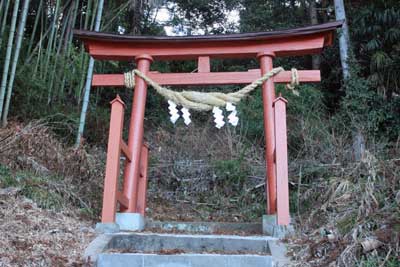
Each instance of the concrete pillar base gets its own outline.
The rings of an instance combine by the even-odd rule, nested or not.
[[[120,228],[118,224],[114,223],[97,223],[96,226],[95,231],[98,233],[116,233],[120,231]]]
[[[116,222],[119,226],[120,230],[125,231],[141,231],[144,229],[145,225],[145,221],[144,216],[143,216],[139,213],[116,213]]]
[[[293,225],[286,225],[288,226],[282,225],[278,225],[277,222],[277,216],[275,215],[263,215],[262,220],[262,224],[263,234],[278,238],[283,238],[291,235],[294,234],[294,229]]]

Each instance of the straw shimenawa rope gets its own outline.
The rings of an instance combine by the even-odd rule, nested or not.
[[[136,69],[133,70],[124,74],[124,78],[125,86],[130,89],[133,89],[135,85],[135,75],[136,75],[143,79],[147,84],[151,86],[161,95],[168,100],[169,100],[188,109],[199,111],[208,111],[213,109],[213,107],[224,107],[228,102],[237,103],[266,81],[284,70],[281,66],[273,69],[250,84],[235,92],[228,93],[212,92],[207,92],[185,91],[177,92],[161,86],[138,70]],[[297,69],[292,69],[292,81],[288,88],[293,90],[295,86],[299,84]]]

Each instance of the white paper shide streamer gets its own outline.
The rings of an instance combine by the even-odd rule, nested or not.
[[[224,119],[223,112],[219,107],[214,107],[212,111],[213,113],[214,119],[215,117],[214,121],[216,125],[216,128],[220,129],[221,128],[225,125]]]
[[[177,108],[177,105],[172,101],[168,100],[169,108],[168,106],[170,117],[170,121],[174,124],[175,124],[177,120],[178,120],[180,116],[179,111]]]
[[[238,125],[239,119],[237,116],[237,112],[236,108],[233,104],[228,102],[226,106],[226,110],[231,112],[228,116],[228,121],[232,126],[236,127]]]
[[[184,120],[184,122],[187,126],[188,125],[191,123],[190,114],[189,110],[187,108],[183,107],[182,109],[181,107],[182,116]]]
[[[180,112],[182,113],[182,117],[186,125],[189,125],[192,121],[190,117],[191,115],[188,108],[182,107],[179,112],[178,107],[177,109],[177,104],[170,100],[168,100],[169,108],[168,106],[170,116],[170,120],[174,125],[181,116]],[[225,107],[226,111],[231,112],[228,116],[228,123],[235,127],[238,125],[239,119],[237,116],[237,112],[236,108],[233,104],[228,102]],[[218,107],[214,107],[212,111],[216,128],[221,129],[225,124],[223,110]]]

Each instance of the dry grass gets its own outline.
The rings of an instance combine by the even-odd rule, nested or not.
[[[319,187],[311,187],[302,192],[302,201],[313,199],[311,203],[312,208],[305,211],[303,215],[297,217],[301,231],[299,235],[290,241],[292,245],[291,255],[298,261],[297,266],[335,266],[339,267],[362,266],[395,266],[399,264],[400,248],[400,213],[398,196],[400,191],[400,159],[379,159],[367,151],[360,163],[349,163],[338,166],[331,170],[331,176],[318,179]]]
[[[152,218],[161,220],[206,221],[246,221],[259,220],[259,216],[264,209],[262,196],[265,171],[262,147],[256,144],[252,144],[243,139],[242,128],[236,129],[225,127],[220,130],[215,129],[210,122],[210,126],[204,126],[176,127],[172,132],[161,128],[151,131],[148,138],[150,142],[151,152],[149,183],[149,214]]]
[[[38,208],[36,204],[24,197],[18,196],[18,188],[8,188],[6,189],[0,189],[0,231],[1,235],[0,244],[0,267],[25,266],[83,266],[80,258],[85,248],[94,237],[93,229],[91,227],[91,223],[78,217],[70,211],[66,210],[59,212]]]
[[[399,238],[400,226],[400,152],[398,146],[382,149],[373,149],[374,153],[366,151],[362,161],[358,162],[352,161],[351,147],[345,137],[329,131],[323,126],[313,133],[311,127],[305,127],[298,134],[302,140],[298,140],[302,145],[295,155],[291,155],[290,172],[290,184],[293,210],[297,212],[295,219],[299,235],[288,241],[291,245],[291,253],[298,266],[334,266],[341,267],[360,266],[364,267],[381,266],[395,267],[399,262],[400,248]],[[258,221],[264,210],[264,164],[262,143],[250,143],[243,138],[244,134],[240,128],[235,132],[228,128],[220,130],[193,125],[188,128],[180,127],[170,130],[159,128],[147,132],[151,149],[148,202],[150,218],[162,220],[198,221]],[[62,213],[70,207],[91,210],[96,221],[100,209],[105,155],[101,149],[91,148],[74,149],[64,146],[55,138],[50,128],[40,121],[22,127],[16,124],[0,131],[0,162],[13,170],[29,171],[48,178],[35,186],[61,196],[65,204],[60,214],[37,208],[30,201],[33,210],[46,216],[60,216],[66,220],[65,226],[82,222],[74,214],[70,217]],[[19,213],[13,214],[12,209],[23,210],[27,199],[14,196],[12,201],[1,202],[2,212],[11,218]],[[27,227],[20,237],[29,239],[30,245],[41,238],[35,231],[41,231]],[[9,250],[0,254],[11,259],[15,253]],[[67,230],[59,238],[71,238]],[[80,228],[70,228],[79,233]],[[50,179],[55,175],[62,179]],[[17,216],[14,220],[26,220]],[[2,233],[9,229],[0,229]],[[47,262],[42,262],[45,267]]]
[[[0,130],[0,163],[15,172],[27,172],[32,175],[40,177],[47,177],[43,183],[35,183],[35,186],[62,195],[65,205],[73,204],[85,209],[97,211],[99,210],[101,198],[97,197],[102,193],[102,184],[104,171],[105,151],[100,149],[87,147],[75,148],[66,146],[56,138],[50,126],[44,121],[34,121],[26,125],[16,124],[11,124],[6,128]]]

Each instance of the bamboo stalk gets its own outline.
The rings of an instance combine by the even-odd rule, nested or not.
[[[33,50],[29,55],[29,57],[25,60],[24,65],[25,66],[27,66],[29,64],[33,57],[36,52],[42,44],[44,39],[48,36],[51,31],[51,27],[49,28],[48,29],[47,27],[46,20],[42,19],[45,17],[43,13],[44,13],[44,10],[42,8],[42,16],[41,14],[42,21],[41,25],[42,29],[44,28],[47,28],[47,30],[46,31],[44,34],[41,34],[41,38],[40,39]],[[63,7],[62,12],[64,12],[65,8],[70,2],[69,0],[68,4],[67,4]],[[24,67],[18,71],[18,75],[21,71],[23,71]],[[43,33],[43,30],[41,32]]]
[[[59,12],[60,0],[57,0],[56,2],[56,6],[55,10],[54,15],[50,29],[50,35],[48,41],[48,43],[46,49],[46,60],[44,66],[44,70],[42,73],[43,76],[41,77],[47,77],[47,73],[50,60],[50,57],[53,52],[53,45],[54,37],[56,30],[57,21],[59,16]]]
[[[18,12],[19,4],[19,0],[15,0],[12,18],[11,25],[8,42],[7,47],[5,60],[3,69],[3,73],[2,78],[0,90],[0,116],[2,116],[3,111],[4,99],[7,83],[8,74],[9,70],[13,43],[16,24]]]
[[[69,26],[69,36],[66,37],[66,41],[65,50],[66,51],[63,63],[61,69],[64,70],[66,67],[66,63],[65,65],[66,59],[69,59],[71,51],[70,46],[71,48],[72,39],[73,35],[72,33],[72,29],[74,26],[75,25],[78,13],[78,8],[79,3],[77,1],[74,9],[71,23]],[[60,96],[64,91],[66,78],[65,71],[63,71],[63,75],[64,73],[62,80],[60,88],[58,92]]]
[[[83,26],[85,30],[87,29],[89,25],[90,17],[91,17],[93,12],[92,11],[93,0],[88,0],[87,8],[85,17],[84,26]]]
[[[10,77],[8,85],[7,92],[6,100],[4,110],[2,117],[2,127],[5,127],[7,123],[7,120],[9,109],[13,87],[15,76],[15,74],[17,66],[23,38],[27,17],[30,1],[31,0],[25,0],[23,6],[21,17],[19,24],[17,33],[16,46],[14,54],[14,56],[11,69]]]
[[[2,18],[4,14],[6,15],[7,14],[2,11],[4,11],[3,5],[4,7],[5,1],[6,0],[1,0],[0,5],[0,21],[2,21]]]
[[[93,14],[92,10],[93,0],[88,0],[88,2],[85,19],[84,26],[83,26],[85,30],[87,30],[89,26],[89,22],[91,17],[95,17],[91,15]],[[81,44],[81,68],[82,72],[80,73],[84,73],[83,70],[87,69],[88,59],[88,58],[84,50],[84,46],[85,45]],[[81,94],[83,86],[85,79],[85,75],[82,74],[81,76],[79,85],[75,94],[76,97],[78,101],[77,100],[79,106],[80,105],[81,99]]]
[[[43,38],[44,24],[44,12],[43,10],[41,11],[42,15],[41,14],[42,21],[41,26],[40,37],[39,41],[34,50],[29,56],[27,60],[25,62],[23,66],[20,70],[18,74],[24,70],[25,66],[28,66],[30,61],[33,56],[33,55],[38,49],[38,53],[32,77],[32,79],[35,79],[36,77],[40,62],[40,60],[42,53],[42,45],[44,37]]]
[[[122,12],[126,10],[126,9],[130,3],[129,1],[127,2],[123,5],[122,5],[116,9],[117,13],[110,19],[106,20],[109,22],[103,27],[103,31],[107,31],[114,21]],[[111,13],[114,14],[114,12]]]
[[[92,19],[90,25],[90,30],[93,30],[95,26],[96,18],[98,16],[92,16]],[[100,0],[95,0],[95,2],[94,9],[92,10],[96,10],[96,13],[99,8],[99,1],[102,1]]]
[[[2,18],[2,21],[0,31],[0,51],[2,46],[2,41],[4,33],[6,26],[8,12],[9,6],[11,1],[8,1],[6,0],[6,5],[4,14]]]
[[[78,132],[76,140],[76,146],[80,145],[82,135],[84,130],[86,119],[87,110],[90,96],[91,83],[93,74],[94,63],[94,59],[91,57],[89,61],[88,71],[87,74],[85,87],[83,104],[81,112],[79,125]],[[99,0],[97,14],[96,18],[95,31],[99,31],[100,29],[102,13],[103,13],[104,0]]]
[[[38,24],[40,20],[42,13],[41,11],[43,6],[43,0],[40,0],[40,2],[38,8],[36,12],[36,16],[33,29],[32,30],[31,36],[27,52],[27,55],[29,55],[31,51],[33,44],[34,39],[36,34]]]
[[[57,50],[54,61],[54,67],[51,73],[48,93],[47,100],[47,104],[49,104],[51,103],[54,81],[54,79],[56,75],[58,64],[57,65],[62,47],[63,41],[63,37],[64,39],[66,38],[65,33],[67,28],[68,22],[69,24],[69,19],[71,15],[71,11],[69,9],[68,11],[64,21],[67,21],[67,23],[63,23],[58,45]]]

